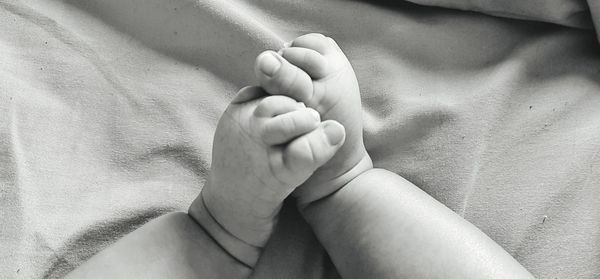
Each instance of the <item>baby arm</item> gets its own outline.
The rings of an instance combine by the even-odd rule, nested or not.
[[[381,169],[372,169],[358,176],[331,196],[308,205],[301,212],[311,226],[331,257],[343,278],[534,278],[531,274],[490,238],[470,223],[408,181],[394,173]]]
[[[374,169],[363,143],[362,134],[361,104],[359,87],[351,65],[337,44],[330,38],[320,34],[306,34],[295,39],[278,52],[266,51],[257,58],[255,72],[260,83],[269,94],[289,96],[304,103],[318,111],[323,119],[337,120],[346,128],[346,142],[331,160],[316,171],[294,194],[298,199],[301,211],[332,258],[336,266],[344,278],[531,278],[530,274],[504,250],[474,226],[400,176],[382,169]],[[265,71],[272,68],[277,64],[276,71]]]

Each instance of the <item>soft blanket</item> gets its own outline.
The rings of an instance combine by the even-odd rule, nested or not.
[[[366,145],[376,165],[402,175],[484,231],[539,278],[600,278],[600,52],[593,29],[575,29],[552,24],[509,19],[470,12],[415,5],[405,2],[332,1],[102,0],[0,0],[0,278],[55,278],[64,275],[98,251],[153,218],[170,211],[185,211],[202,187],[209,168],[213,133],[218,118],[239,87],[255,83],[252,72],[253,59],[264,49],[278,49],[284,42],[307,32],[321,32],[336,39],[355,68],[362,91]],[[325,252],[292,206],[285,207],[282,221],[257,268],[257,277],[318,278],[336,276]]]

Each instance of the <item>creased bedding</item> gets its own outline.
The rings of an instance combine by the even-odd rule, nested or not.
[[[537,21],[552,23],[571,27],[596,30],[596,34],[600,37],[600,4],[597,0],[553,0],[549,1],[545,0],[407,0],[411,2],[423,5],[449,8],[470,11],[476,11],[495,16]]]
[[[58,278],[98,251],[156,216],[173,211],[185,211],[202,187],[209,168],[213,133],[218,118],[239,87],[254,83],[252,69],[254,59],[263,49],[278,49],[283,42],[308,32],[321,32],[336,39],[354,66],[362,90],[366,145],[376,165],[401,174],[484,231],[539,278],[600,278],[600,52],[594,31],[551,24],[495,17],[469,12],[416,5],[400,1],[391,4],[363,1],[248,1],[136,0],[76,1],[0,0],[0,278]],[[285,278],[332,278],[336,273],[322,248],[292,206],[285,206],[281,223],[257,268],[257,278],[285,274]]]
[[[411,2],[431,6],[436,6],[464,10],[475,11],[498,16],[515,18],[547,22],[569,26],[583,28],[591,28],[592,24],[590,10],[595,10],[591,4],[597,1],[577,0],[553,0],[549,1],[545,0],[471,0],[408,0]]]

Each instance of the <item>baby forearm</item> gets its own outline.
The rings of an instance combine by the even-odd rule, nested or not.
[[[303,214],[330,255],[343,278],[533,278],[528,272],[504,250],[481,231],[408,181],[393,173],[382,169],[374,169],[363,173],[331,196],[308,206],[303,210]]]

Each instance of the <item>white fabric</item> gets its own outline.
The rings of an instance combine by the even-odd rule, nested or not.
[[[321,32],[336,39],[355,67],[363,97],[366,143],[375,165],[401,174],[483,230],[539,278],[600,278],[600,83],[600,56],[594,32],[404,3],[389,4],[354,1],[255,1],[125,0],[84,1],[0,0],[0,260],[0,275],[12,278],[58,278],[93,254],[154,217],[175,210],[185,211],[202,187],[207,173],[216,121],[238,88],[254,83],[252,68],[256,54],[308,32]],[[287,207],[282,223],[257,267],[258,277],[275,272],[299,278],[327,277],[335,272],[323,251],[293,208]]]

